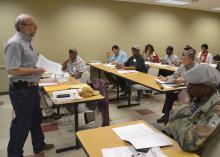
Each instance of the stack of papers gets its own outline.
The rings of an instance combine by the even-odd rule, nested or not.
[[[54,78],[43,78],[45,79],[41,79],[38,84],[40,85],[38,86],[50,86],[57,85],[58,84],[56,79]]]
[[[108,67],[115,68],[117,66],[115,65],[114,65],[110,63],[108,64],[103,64]]]
[[[138,124],[121,127],[115,128],[113,128],[113,130],[121,139],[130,142],[138,151],[138,149],[142,149],[156,147],[172,145],[172,143],[169,138],[162,134],[154,131],[143,123]]]
[[[41,55],[39,55],[38,60],[36,64],[36,67],[40,67],[45,69],[44,70],[50,73],[55,74],[61,74],[62,72],[62,65],[59,64],[55,62],[49,60],[45,57]]]
[[[159,147],[157,147],[149,149],[149,151],[145,153],[141,152],[137,152],[133,147],[129,146],[125,147],[120,147],[112,148],[102,149],[102,151],[103,157],[168,157],[162,153]]]
[[[117,73],[124,74],[133,73],[137,73],[139,71],[133,70],[126,70],[122,69],[124,70],[117,70]]]

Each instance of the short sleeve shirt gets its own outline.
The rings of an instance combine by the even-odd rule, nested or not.
[[[87,67],[84,60],[78,56],[77,56],[75,60],[73,61],[69,61],[67,64],[67,71],[70,75],[74,75],[80,72],[82,72],[82,73],[86,71],[87,71]]]
[[[38,53],[34,50],[31,44],[31,38],[19,32],[18,32],[10,38],[6,43],[4,47],[4,55],[6,70],[10,70],[20,68],[18,67],[31,68],[35,68],[37,61],[38,57]],[[10,80],[13,82],[24,81],[37,83],[39,81],[40,77],[40,75],[36,74],[32,74],[28,75],[19,75],[21,76],[8,75]]]

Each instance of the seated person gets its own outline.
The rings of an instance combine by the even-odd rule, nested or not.
[[[213,62],[213,58],[212,54],[208,52],[208,45],[206,44],[202,44],[201,47],[201,52],[199,52],[198,56],[197,56],[199,60],[199,63],[205,63],[212,64]]]
[[[140,72],[145,72],[146,74],[147,70],[147,67],[145,66],[145,62],[143,58],[140,53],[140,49],[139,46],[135,45],[131,47],[132,55],[124,64],[118,64],[115,66],[119,69],[123,69],[136,70]],[[119,78],[119,83],[123,85],[126,90],[127,85],[126,80],[125,80],[121,78]]]
[[[187,83],[187,89],[189,97],[189,101],[187,104],[179,102],[174,105],[178,107],[175,111],[171,112],[169,120],[167,126],[163,129],[166,133],[174,138],[179,144],[183,150],[188,151],[197,151],[202,149],[208,141],[214,138],[219,131],[220,127],[220,98],[218,94],[216,88],[218,84],[219,86],[220,80],[220,75],[218,71],[214,68],[210,66],[206,65],[198,65],[183,74],[184,79]]]
[[[69,55],[68,59],[65,60],[62,64],[62,70],[66,71],[73,77],[77,79],[80,79],[83,73],[87,71],[87,67],[84,60],[77,55],[78,53],[76,49],[69,49]]]
[[[159,55],[158,57],[157,53],[154,52],[154,48],[153,45],[149,44],[145,46],[145,49],[143,55],[145,61],[154,62],[155,63],[159,63]]]
[[[108,52],[106,53],[108,58],[107,61],[113,65],[120,64],[124,64],[127,60],[127,53],[121,50],[118,45],[113,45],[112,48],[113,54],[114,55],[110,56],[110,52]],[[115,77],[115,76],[112,75],[112,74],[105,72],[104,73],[105,77],[107,78],[109,82],[113,84],[113,87],[111,88],[115,88],[117,83],[117,81]]]
[[[178,66],[179,64],[179,60],[178,56],[173,53],[174,48],[172,46],[168,46],[166,49],[166,55],[161,61],[162,64],[165,64],[173,66]],[[160,69],[158,75],[159,77],[160,75],[166,77],[164,76],[168,76],[174,73],[173,72],[173,71],[166,70],[162,69]]]
[[[194,49],[191,49],[183,51],[181,58],[181,62],[182,62],[181,66],[175,71],[173,75],[167,76],[168,77],[159,76],[159,79],[162,81],[166,81],[179,83],[183,83],[186,81],[184,80],[183,80],[182,76],[185,72],[189,70],[195,66],[194,60],[195,56],[196,53]],[[169,117],[169,113],[172,108],[173,104],[177,99],[178,92],[167,92],[165,95],[165,100],[162,111],[164,114],[161,118],[157,120],[157,123],[167,123]]]
[[[177,66],[178,64],[178,60],[179,62],[178,56],[173,53],[174,48],[172,46],[168,46],[166,49],[166,56],[162,59],[161,63],[164,64],[170,65],[173,66]]]

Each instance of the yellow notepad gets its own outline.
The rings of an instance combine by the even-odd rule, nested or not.
[[[70,88],[69,85],[57,85],[55,86],[48,86],[44,87],[45,91],[48,92],[56,91],[69,89]]]

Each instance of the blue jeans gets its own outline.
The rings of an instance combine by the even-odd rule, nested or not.
[[[9,88],[9,94],[12,105],[15,112],[15,118],[12,120],[10,130],[10,138],[8,146],[8,157],[23,157],[23,147],[27,138],[29,132],[30,130],[31,134],[33,149],[35,152],[38,151],[43,150],[44,144],[45,146],[44,140],[44,136],[41,128],[42,118],[42,113],[40,107],[40,102],[39,87],[37,86],[33,86],[31,87],[23,88],[19,88],[15,89],[12,87]]]

